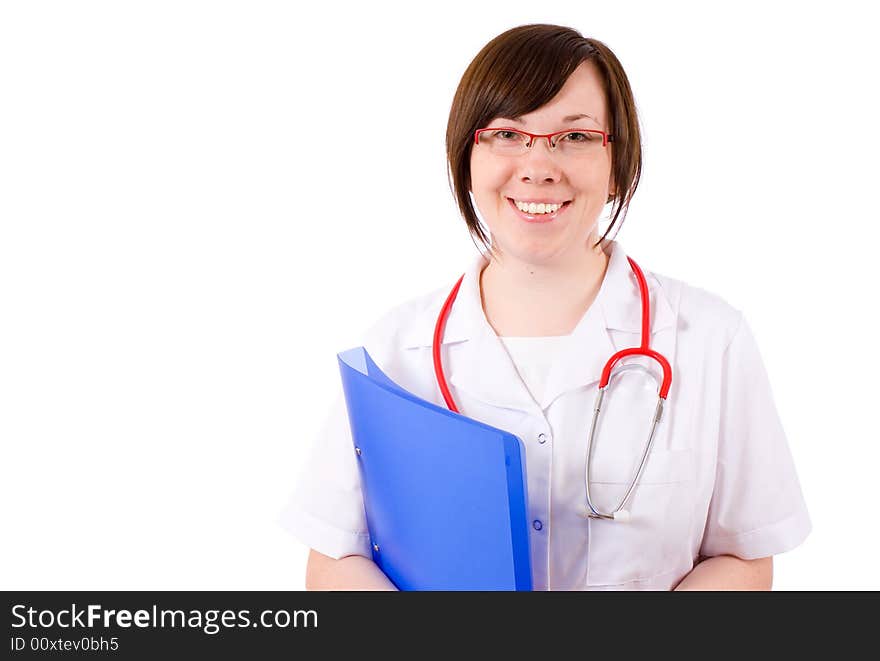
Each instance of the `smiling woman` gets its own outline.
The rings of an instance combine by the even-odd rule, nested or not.
[[[463,75],[452,102],[446,136],[447,154],[455,199],[472,235],[490,251],[497,250],[481,226],[471,199],[471,189],[479,209],[484,209],[480,202],[492,193],[485,188],[494,182],[473,181],[475,165],[480,173],[486,158],[499,155],[496,149],[479,149],[474,143],[474,129],[510,127],[524,131],[586,129],[599,131],[603,141],[591,141],[588,149],[568,150],[564,136],[554,147],[548,138],[547,147],[556,155],[582,159],[577,163],[568,163],[582,177],[579,191],[542,191],[544,198],[554,195],[570,199],[577,192],[588,199],[580,199],[574,213],[582,222],[599,213],[606,203],[612,203],[611,222],[602,239],[624,218],[629,202],[636,190],[641,172],[641,139],[635,104],[628,79],[618,59],[603,43],[557,26],[533,25],[513,29],[491,40],[474,59]],[[521,141],[524,152],[527,145],[536,160],[548,157],[533,140]],[[521,187],[511,181],[508,196],[516,200]],[[516,161],[507,160],[508,169],[521,164]],[[492,174],[498,178],[512,173],[496,172]],[[609,149],[609,134],[614,142]]]
[[[772,556],[799,545],[812,526],[757,345],[743,314],[712,293],[647,269],[643,271],[608,234],[621,226],[641,173],[640,130],[631,88],[619,61],[606,45],[563,26],[539,24],[516,27],[492,39],[476,56],[463,75],[451,105],[446,137],[451,189],[473,241],[484,247],[449,291],[452,283],[389,310],[363,337],[362,344],[383,373],[417,397],[519,437],[525,459],[529,550],[534,589],[767,589],[772,583]],[[309,588],[395,588],[376,563],[359,470],[341,391],[287,511],[287,525],[312,549],[306,577]],[[610,202],[611,222],[604,236],[598,237],[598,218]]]
[[[476,141],[472,147],[468,167],[471,192],[492,234],[491,250],[499,257],[536,264],[549,263],[566,263],[572,266],[583,261],[583,245],[588,238],[593,246],[600,242],[595,234],[596,223],[615,186],[613,174],[613,144],[606,136],[613,133],[608,120],[609,113],[599,72],[592,62],[587,61],[576,67],[550,102],[524,116],[520,124],[524,130],[531,127],[537,130],[562,125],[562,132],[550,133],[545,143],[524,133],[511,141],[506,132],[497,130],[508,125],[509,120],[495,117],[489,119],[487,129],[479,129],[476,133],[490,136],[490,140]],[[577,126],[567,126],[574,109],[589,109]],[[561,205],[554,214],[538,216],[549,204]],[[497,141],[505,138],[514,145],[502,149],[493,148]],[[598,135],[600,139],[586,140],[586,135]],[[583,263],[582,268],[592,268],[590,264]],[[622,140],[623,145],[633,144]]]

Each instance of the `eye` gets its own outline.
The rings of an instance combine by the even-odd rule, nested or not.
[[[564,135],[563,139],[569,142],[588,142],[593,141],[597,139],[597,135],[592,133],[584,132],[572,132]]]
[[[520,139],[520,134],[515,131],[503,130],[493,132],[493,137],[496,137],[502,140],[516,140]]]

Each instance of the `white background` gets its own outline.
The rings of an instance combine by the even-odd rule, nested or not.
[[[761,347],[815,528],[803,546],[776,558],[776,589],[878,589],[878,425],[877,204],[876,26],[861,3],[498,2],[436,3],[150,2],[4,2],[0,13],[0,586],[9,589],[302,589],[306,550],[276,524],[293,482],[339,382],[335,353],[354,345],[361,332],[391,306],[454,281],[476,252],[447,187],[444,139],[449,106],[464,68],[488,40],[516,24],[544,22],[568,25],[611,46],[629,75],[643,123],[645,159],[642,182],[618,240],[647,268],[715,292],[746,313]],[[393,139],[398,131],[417,138],[405,144]]]

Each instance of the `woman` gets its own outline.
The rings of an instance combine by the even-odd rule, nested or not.
[[[433,334],[451,285],[394,308],[369,331],[362,344],[381,368],[403,387],[438,405],[455,405],[462,414],[517,434],[525,448],[534,589],[770,589],[773,556],[800,544],[812,528],[755,340],[742,314],[717,296],[668,277],[643,271],[650,304],[650,347],[668,359],[673,377],[647,460],[627,506],[630,522],[609,517],[628,488],[645,446],[658,388],[644,377],[664,378],[658,363],[639,355],[622,360],[611,381],[591,455],[588,503],[584,472],[597,387],[606,360],[621,349],[640,345],[642,313],[636,268],[608,233],[621,222],[640,178],[641,156],[639,124],[628,80],[615,55],[603,44],[559,25],[527,25],[508,30],[487,44],[466,70],[452,103],[447,132],[447,151],[454,195],[472,236],[487,248],[467,269],[446,321],[440,348],[450,399],[444,397],[432,364]],[[286,523],[310,549],[306,588],[393,589],[393,585],[371,560],[357,467],[341,394],[301,478]],[[610,202],[612,221],[600,239],[598,217]],[[472,201],[488,227],[480,225]]]

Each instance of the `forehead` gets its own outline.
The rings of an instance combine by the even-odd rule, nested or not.
[[[607,103],[600,74],[596,66],[590,62],[584,62],[579,65],[566,81],[564,85],[554,98],[544,105],[531,113],[514,118],[509,118],[526,127],[550,124],[567,124],[571,122],[564,119],[585,114],[589,117],[575,120],[577,124],[594,124],[600,127],[606,126],[608,113]]]

